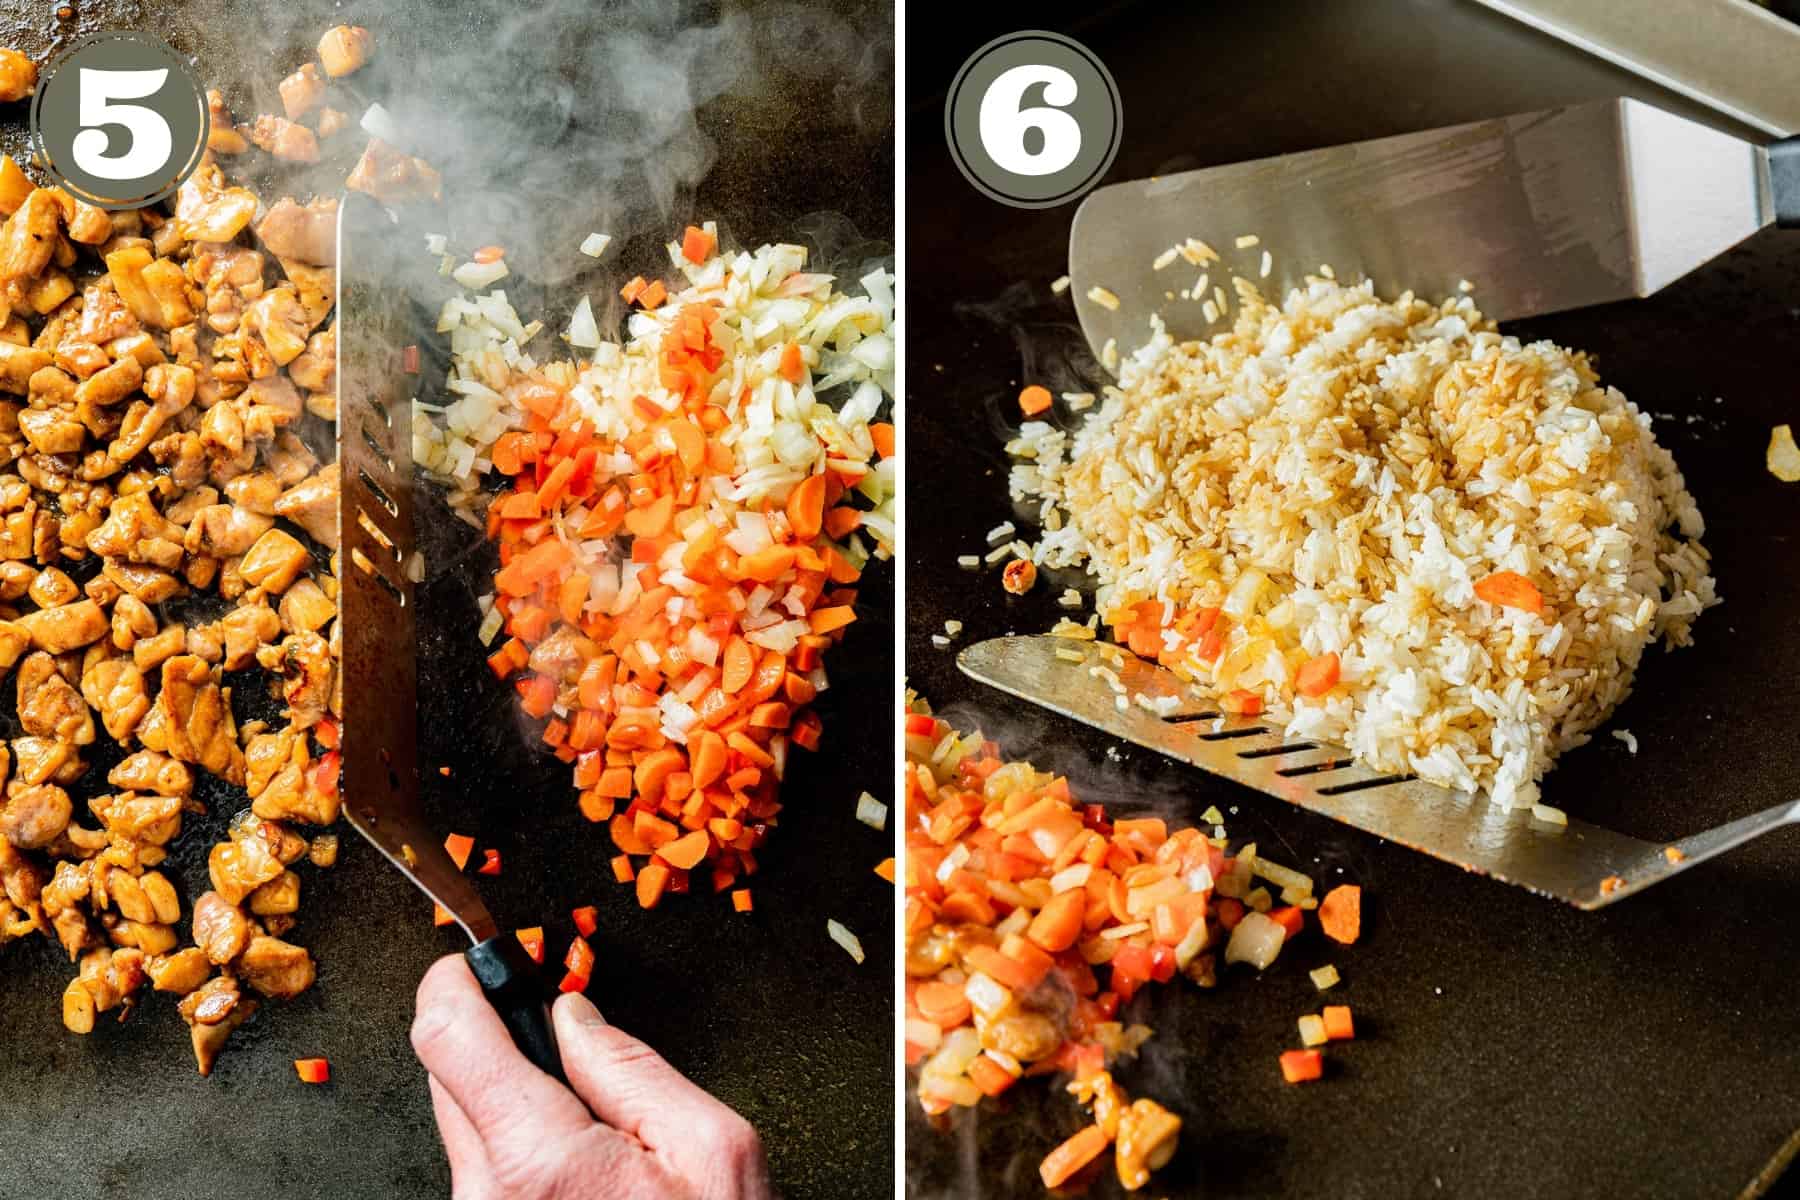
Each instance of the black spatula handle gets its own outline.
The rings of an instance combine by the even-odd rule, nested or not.
[[[1794,136],[1773,144],[1768,149],[1773,197],[1777,225],[1783,228],[1800,228],[1800,136]]]
[[[560,1082],[566,1082],[561,1065],[559,1050],[550,1017],[545,989],[535,963],[515,935],[507,931],[471,947],[464,955],[487,997],[501,1017],[519,1050],[536,1066]]]

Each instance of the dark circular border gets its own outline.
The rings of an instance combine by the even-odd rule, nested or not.
[[[84,36],[73,43],[43,70],[31,101],[28,129],[30,142],[38,159],[61,187],[80,200],[108,211],[129,211],[160,202],[176,192],[195,171],[205,155],[210,141],[211,111],[204,89],[184,58],[167,43],[151,34],[133,30],[111,30]],[[57,169],[41,134],[39,121],[42,99],[51,80],[70,58],[88,46],[107,41],[127,41],[149,46],[164,53],[179,66],[182,74],[194,84],[199,100],[201,121],[198,143],[186,163],[165,189],[141,198],[125,200],[95,197],[65,178]]]
[[[1071,37],[1050,30],[1020,30],[992,39],[970,55],[959,69],[950,87],[944,110],[945,137],[952,159],[959,171],[971,185],[992,200],[1020,209],[1046,209],[1066,204],[1091,189],[1113,164],[1121,144],[1123,127],[1122,102],[1117,84],[1107,67],[1092,51]],[[1056,43],[1074,51],[1087,61],[1105,83],[1112,103],[1113,119],[1106,151],[1097,166],[1076,185],[1055,197],[1036,199],[1013,196],[993,187],[980,178],[968,164],[956,139],[954,115],[960,92],[971,70],[994,49],[1017,42],[1034,40]]]

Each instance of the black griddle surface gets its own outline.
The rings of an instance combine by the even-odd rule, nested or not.
[[[1172,1104],[1185,1119],[1181,1154],[1141,1195],[1364,1197],[1736,1197],[1800,1125],[1799,937],[1800,831],[1789,829],[1606,911],[1589,914],[1480,878],[1141,751],[972,683],[930,639],[948,618],[965,622],[957,643],[1048,628],[1061,613],[1054,598],[1081,577],[1048,571],[1028,598],[1006,597],[993,568],[974,575],[955,566],[1000,520],[1034,515],[1008,503],[1002,447],[1024,382],[1068,391],[1096,378],[1067,301],[1051,299],[1048,284],[1065,270],[1069,207],[1035,214],[1003,208],[974,193],[956,172],[943,146],[941,94],[962,58],[991,37],[1021,27],[1068,28],[1107,63],[1122,89],[1125,139],[1110,182],[1628,93],[1679,109],[1680,101],[1461,0],[1285,3],[1057,6],[994,11],[909,55],[907,675],[940,711],[1069,776],[1083,798],[1193,821],[1212,803],[1226,810],[1230,832],[1286,864],[1365,886],[1364,940],[1345,949],[1310,932],[1260,978],[1234,968],[1212,993],[1183,984],[1144,992],[1127,1013],[1158,1031],[1122,1082]],[[1568,756],[1546,784],[1546,801],[1643,837],[1688,833],[1793,797],[1800,704],[1800,487],[1773,481],[1761,462],[1770,425],[1800,417],[1800,236],[1769,232],[1652,300],[1543,319],[1511,330],[1595,351],[1602,376],[1651,412],[1704,511],[1724,605],[1699,620],[1695,649],[1651,656],[1613,726],[1637,733],[1637,757],[1608,735]],[[906,1127],[909,1192],[916,1198],[1042,1196],[1035,1164],[1083,1119],[1048,1083],[1029,1082],[936,1130],[909,1099]],[[1328,1079],[1302,1088],[1281,1083],[1275,1056],[1299,1044],[1294,1021],[1322,1004],[1305,972],[1329,961],[1344,977],[1329,999],[1355,1007],[1358,1040],[1328,1048]],[[1090,1195],[1121,1195],[1110,1175]]]
[[[779,829],[759,858],[754,917],[735,916],[724,897],[671,897],[647,915],[610,875],[611,840],[577,814],[566,768],[528,744],[509,692],[491,678],[473,634],[492,558],[475,533],[421,496],[420,528],[433,576],[420,592],[420,753],[426,803],[443,825],[503,851],[504,874],[480,885],[501,926],[545,925],[549,956],[559,958],[574,933],[569,910],[590,902],[600,907],[592,997],[610,1020],[659,1048],[677,1067],[744,1114],[762,1133],[777,1185],[787,1197],[888,1197],[893,1174],[891,888],[871,872],[892,844],[853,819],[858,791],[891,796],[892,566],[868,574],[856,625],[829,663],[834,687],[820,700],[827,733],[818,755],[795,754]],[[318,958],[319,984],[294,1002],[269,1006],[234,1036],[209,1080],[195,1076],[186,1032],[168,996],[150,996],[128,1023],[78,1039],[60,1027],[60,993],[74,968],[39,938],[0,951],[0,1200],[40,1196],[97,1197],[446,1197],[450,1186],[422,1072],[406,1042],[416,982],[435,957],[465,948],[451,930],[432,927],[428,902],[343,825],[343,856],[332,872],[307,871],[298,940]],[[702,109],[700,123],[718,155],[696,198],[616,244],[595,280],[609,280],[620,266],[656,270],[661,242],[687,220],[716,216],[737,243],[754,245],[811,230],[845,262],[892,243],[891,19],[872,6],[827,1],[802,7],[751,6],[762,76]],[[502,55],[496,31],[516,6],[488,0],[340,5],[329,0],[76,1],[74,20],[59,21],[49,0],[0,0],[0,42],[38,54],[74,34],[109,28],[150,28],[191,54],[247,120],[330,24],[369,24],[390,61],[412,62],[417,87],[454,90],[468,82],[432,66],[449,49],[489,46],[529,101],[536,55],[596,53],[615,6],[569,5],[562,39],[512,39]],[[853,39],[863,76],[814,93],[799,90],[789,64],[768,58],[770,38],[807,29]],[[236,806],[221,791],[213,818],[189,820],[179,856],[187,901],[205,887],[204,853]],[[838,918],[862,937],[871,959],[858,967],[825,935],[826,918]],[[23,158],[25,107],[0,107],[0,148]],[[323,1088],[298,1084],[292,1059],[327,1055],[335,1078]],[[582,96],[587,112],[604,114],[608,98]],[[581,205],[581,188],[544,201]],[[696,19],[716,20],[716,6],[693,6]]]

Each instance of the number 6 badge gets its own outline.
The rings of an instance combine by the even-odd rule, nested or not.
[[[1073,200],[1098,183],[1116,157],[1123,128],[1118,89],[1107,68],[1089,49],[1065,35],[1043,31],[1021,31],[988,42],[964,63],[951,87],[945,110],[945,134],[957,166],[974,187],[1001,203],[1023,208],[1048,208]]]
[[[32,136],[43,165],[69,193],[101,209],[138,208],[171,195],[198,165],[207,144],[210,125],[207,98],[187,62],[158,38],[138,32],[117,31],[93,35],[78,42],[47,69],[34,97],[30,117]]]

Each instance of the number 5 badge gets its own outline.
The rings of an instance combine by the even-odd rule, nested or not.
[[[1114,161],[1123,128],[1118,89],[1106,67],[1090,50],[1065,35],[1043,31],[1021,31],[988,42],[964,63],[951,87],[945,110],[945,131],[954,161],[971,184],[993,199],[1019,208],[1048,208],[1073,200],[1095,185]]]
[[[171,195],[199,164],[209,136],[209,112],[204,92],[185,60],[157,38],[138,32],[117,31],[94,35],[79,41],[48,68],[33,99],[30,130],[42,163],[69,193],[95,206],[113,210],[140,207]]]

